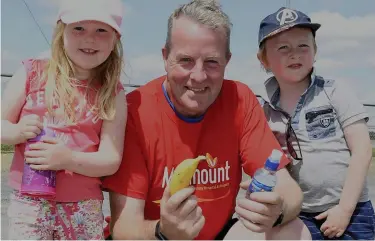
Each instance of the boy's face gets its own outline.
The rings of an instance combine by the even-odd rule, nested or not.
[[[303,81],[310,72],[312,68],[314,61],[316,50],[314,44],[314,37],[310,29],[293,27],[293,28],[283,32],[265,41],[266,55],[266,61],[263,63],[266,69],[270,70],[278,80],[287,83],[294,83]]]

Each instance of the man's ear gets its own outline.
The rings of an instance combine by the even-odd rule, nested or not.
[[[226,57],[226,66],[228,64],[232,56],[232,54],[233,53],[229,52]]]
[[[168,59],[168,55],[169,55],[168,51],[165,46],[164,48],[163,46],[162,51],[162,53],[164,64],[165,71],[167,72]]]

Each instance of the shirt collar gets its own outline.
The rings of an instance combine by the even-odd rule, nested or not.
[[[279,94],[280,90],[279,85],[275,76],[273,76],[271,77],[265,81],[266,97],[266,99],[265,100],[269,102],[273,105],[277,104],[279,98]],[[313,69],[310,76],[311,80],[311,82],[309,86],[305,91],[303,94],[304,95],[316,82],[316,77],[315,70],[313,67]]]

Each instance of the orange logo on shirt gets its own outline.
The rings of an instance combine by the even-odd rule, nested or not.
[[[217,162],[217,161],[218,160],[216,156],[213,160],[213,158],[208,152],[206,155],[206,160],[208,164],[208,165],[210,168],[214,168],[216,166]]]

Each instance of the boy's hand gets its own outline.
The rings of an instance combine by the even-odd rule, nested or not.
[[[318,220],[326,219],[326,220],[322,225],[320,231],[325,234],[323,235],[331,239],[335,237],[337,238],[342,236],[346,229],[350,221],[352,214],[347,212],[338,205],[337,205],[332,208],[326,211],[315,217]]]

